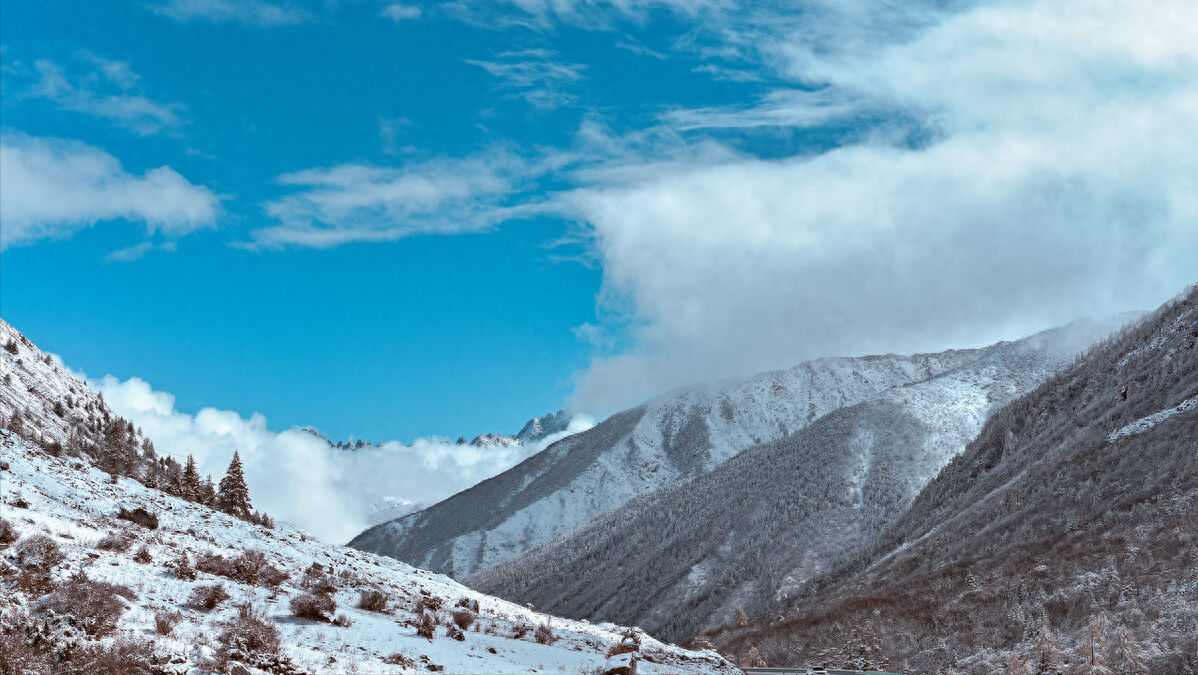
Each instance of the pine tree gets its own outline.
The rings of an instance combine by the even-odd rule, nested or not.
[[[250,518],[253,513],[248,488],[245,481],[242,463],[236,450],[225,476],[220,482],[216,500],[217,508],[226,513],[245,519]]]
[[[1112,670],[1103,663],[1103,657],[1106,646],[1105,634],[1107,625],[1104,617],[1090,617],[1086,635],[1078,649],[1079,663],[1075,670],[1078,675],[1112,675]]]
[[[1114,667],[1114,671],[1120,675],[1143,675],[1146,671],[1143,652],[1134,637],[1130,629],[1121,626],[1115,633],[1111,646],[1109,660]]]
[[[1032,649],[1032,656],[1029,663],[1032,668],[1033,675],[1062,675],[1064,663],[1064,654],[1058,639],[1045,625],[1040,630]]]
[[[1028,664],[1020,658],[1018,654],[1013,652],[1008,657],[1003,671],[1003,675],[1029,675],[1030,672]]]
[[[215,506],[217,490],[211,475],[210,473],[206,478],[201,491],[201,497],[200,502],[205,505],[211,507]]]
[[[189,501],[197,502],[200,500],[202,492],[202,486],[196,463],[193,456],[189,454],[187,460],[181,479],[181,497]]]
[[[734,615],[735,622],[738,627],[746,627],[749,623],[748,617],[743,608],[738,606],[735,610],[735,617]]]

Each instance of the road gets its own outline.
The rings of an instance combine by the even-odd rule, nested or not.
[[[741,668],[748,675],[807,675],[807,668],[803,667],[787,668],[783,667],[781,668]],[[870,675],[903,675],[899,673],[891,673],[878,671],[826,670],[827,675],[864,675],[867,673]]]

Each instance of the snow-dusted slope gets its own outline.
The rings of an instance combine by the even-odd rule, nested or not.
[[[510,470],[423,511],[369,529],[351,541],[351,546],[387,555],[460,578],[500,562],[572,530],[646,492],[708,472],[749,446],[785,437],[833,410],[875,398],[886,391],[932,378],[979,361],[1002,346],[909,356],[886,355],[855,358],[827,358],[739,380],[711,383],[667,393],[640,406],[615,415],[591,429],[558,442]],[[1036,343],[1041,350],[1059,349],[1071,356],[1077,347]],[[1026,366],[1042,376],[1044,364],[1028,362]],[[984,409],[984,400],[959,403]],[[971,429],[981,423],[980,410]],[[953,399],[953,392],[945,390],[944,398]]]
[[[753,446],[708,474],[641,497],[552,542],[465,579],[472,587],[517,601],[531,602],[568,616],[631,622],[674,640],[731,621],[736,607],[760,614],[802,587],[832,564],[873,539],[900,516],[925,484],[975,437],[993,410],[1044,381],[1052,372],[1069,364],[1080,349],[1116,327],[1113,322],[1081,322],[988,349],[972,362],[925,381],[890,389],[865,402],[839,409],[785,438]]]
[[[49,355],[42,351],[4,320],[0,319],[0,418],[0,427],[9,422],[14,412],[18,413],[26,435],[38,443],[58,442],[66,447],[73,433],[92,437],[88,426],[92,421],[115,416],[100,397]]]
[[[247,602],[264,611],[282,634],[282,653],[298,673],[409,673],[443,666],[446,673],[581,673],[601,667],[607,647],[619,640],[620,627],[558,619],[472,591],[443,576],[413,568],[395,560],[318,542],[285,524],[272,531],[172,497],[123,477],[115,483],[80,459],[51,457],[7,432],[0,432],[0,493],[4,519],[23,537],[46,535],[60,547],[66,558],[50,571],[54,584],[65,584],[82,572],[89,580],[125,585],[134,592],[116,626],[116,637],[154,638],[154,649],[173,659],[167,672],[192,673],[210,667],[211,659],[222,650],[221,626],[237,613],[236,605]],[[87,617],[52,615],[40,610],[38,596],[47,593],[16,573],[18,542],[4,550],[0,565],[0,630],[8,639],[35,640],[30,630],[45,624],[57,641],[87,640],[75,629]],[[179,579],[169,564],[185,553],[193,561],[210,552],[231,558],[251,549],[263,552],[268,562],[289,575],[278,587],[253,586],[201,572],[196,580]],[[296,618],[289,609],[289,600],[300,593],[304,572],[315,563],[334,571],[336,612],[353,622],[348,627]],[[641,673],[732,673],[737,671],[713,652],[692,652],[644,638],[642,651],[655,662],[642,661]],[[416,634],[416,606],[422,597],[441,598],[445,607],[437,612],[442,621],[431,640]],[[478,619],[460,640],[448,638],[449,612],[462,600],[477,603]],[[222,583],[232,596],[209,612],[188,605],[189,596],[198,585]],[[121,508],[143,508],[158,516],[158,529],[148,529],[114,517]],[[389,596],[388,612],[371,612],[355,608],[362,590],[379,589]],[[180,611],[181,623],[168,635],[155,637],[155,613]],[[133,539],[125,551],[96,547],[103,537],[116,533]],[[557,639],[550,644],[537,644],[532,628],[548,624]],[[150,557],[136,563],[133,555],[143,547]]]

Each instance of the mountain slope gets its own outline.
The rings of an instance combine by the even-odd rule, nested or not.
[[[583,672],[601,667],[607,647],[619,641],[622,628],[562,620],[474,592],[440,575],[418,570],[398,561],[322,543],[285,524],[269,530],[147,488],[125,477],[112,484],[105,474],[76,460],[51,457],[0,431],[3,518],[19,540],[1,542],[0,575],[0,661],[13,664],[49,641],[58,655],[83,652],[104,645],[93,638],[114,636],[118,642],[151,639],[138,653],[158,654],[162,673],[211,672],[216,660],[230,655],[274,673],[406,673],[438,666],[451,673]],[[657,663],[643,662],[642,670],[653,673],[735,673],[715,652],[689,652],[642,636],[642,650]],[[222,636],[244,603],[252,603],[279,632],[279,655],[246,651]],[[200,561],[213,554],[231,560],[248,551],[260,551],[268,565],[287,575],[283,581],[248,583],[246,578],[212,571]],[[293,601],[325,584],[334,607],[324,613],[346,617],[336,623],[295,616]],[[50,565],[43,581],[21,542],[45,536],[61,551],[62,559]],[[416,634],[426,597],[440,599],[432,640]],[[194,592],[214,583],[222,586],[229,597],[208,610],[196,605]],[[115,516],[122,509],[140,508],[156,515],[157,527],[151,530]],[[472,625],[455,639],[451,614],[468,604],[474,614]],[[363,592],[378,591],[387,599],[384,611],[367,611],[356,606]],[[174,568],[183,554],[199,568],[197,579],[181,578]],[[178,612],[177,623],[167,634],[155,636],[156,617]],[[101,672],[97,670],[72,671],[76,661],[48,655],[55,672]],[[550,626],[555,640],[544,645],[533,639],[536,626]],[[106,613],[100,599],[106,592],[117,604]],[[111,614],[112,624],[101,633],[95,621]],[[112,672],[151,672],[122,668]]]
[[[592,428],[559,441],[515,467],[418,513],[366,530],[351,541],[349,545],[459,577],[497,563],[573,529],[643,493],[711,470],[750,445],[780,438],[835,409],[869,399],[890,388],[924,380],[980,358],[988,350],[961,350],[928,355],[822,359],[740,380],[707,384],[667,393],[637,407],[616,414]]]
[[[502,597],[530,602],[567,616],[628,621],[675,640],[732,620],[736,607],[761,614],[862,545],[874,540],[906,509],[920,489],[975,436],[992,410],[1035,386],[1068,362],[1085,346],[1114,327],[1108,323],[1078,322],[1019,341],[997,345],[974,361],[931,379],[887,390],[871,400],[836,410],[785,438],[752,447],[706,475],[646,495],[549,544],[465,579],[468,585]]]
[[[997,672],[1011,651],[1028,658],[1033,638],[1042,630],[1059,635],[1067,652],[1073,636],[1085,640],[1088,617],[1103,615],[1107,622],[1106,639],[1138,642],[1145,652],[1143,672],[1164,675],[1198,672],[1198,436],[1198,312],[1198,286],[1128,330],[1094,348],[1085,358],[996,413],[969,447],[924,488],[903,518],[874,546],[813,584],[784,610],[785,619],[719,630],[712,638],[728,653],[756,646],[774,663],[803,663],[842,643],[847,626],[868,625],[897,667],[910,671]],[[1112,666],[1119,655],[1099,653]],[[1075,662],[1086,648],[1075,647]]]

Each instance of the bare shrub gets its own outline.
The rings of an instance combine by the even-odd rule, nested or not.
[[[0,518],[0,548],[6,547],[18,539],[19,536],[16,530],[7,519]]]
[[[287,574],[271,565],[261,551],[250,550],[233,559],[226,559],[217,554],[207,553],[197,556],[195,567],[198,571],[227,578],[251,585],[271,587],[277,586],[287,579]]]
[[[183,620],[183,614],[176,610],[170,610],[162,609],[155,611],[155,632],[159,635],[165,636],[171,634],[176,626]]]
[[[547,623],[536,626],[534,633],[534,638],[537,643],[542,644],[551,644],[557,640],[557,638],[552,629]]]
[[[22,539],[15,545],[14,550],[18,566],[43,571],[48,571],[63,561],[65,557],[57,543],[51,538],[41,534],[33,534]]]
[[[425,610],[438,611],[443,607],[444,600],[437,596],[422,596],[418,602],[415,611],[419,613]]]
[[[458,641],[465,641],[465,633],[455,625],[451,623],[447,628],[447,636]]]
[[[433,616],[428,612],[423,612],[417,626],[417,634],[430,640],[434,640],[435,634],[436,622]]]
[[[342,613],[335,618],[332,623],[339,627],[348,628],[353,625],[353,621],[346,615]]]
[[[155,647],[152,641],[130,636],[122,636],[110,644],[99,642],[84,646],[72,653],[66,673],[73,675],[154,675],[162,671],[155,664],[159,660],[155,652]]]
[[[137,551],[133,557],[134,561],[140,564],[149,564],[153,562],[153,559],[150,553],[147,545],[143,544]]]
[[[126,604],[120,598],[131,600],[137,598],[132,590],[126,586],[91,580],[81,574],[72,578],[39,601],[39,607],[44,610],[50,610],[60,614],[71,615],[87,634],[94,637],[102,637],[114,631],[120,617],[126,609]]]
[[[181,580],[190,581],[194,581],[197,577],[197,572],[186,553],[182,553],[171,566],[176,577]]]
[[[156,515],[141,507],[137,507],[131,510],[121,507],[117,517],[121,519],[129,521],[149,529],[157,529],[160,524]]]
[[[469,609],[464,608],[451,612],[452,622],[460,629],[464,631],[469,629],[474,623],[477,618],[477,614]]]
[[[96,548],[107,551],[120,552],[126,552],[132,546],[135,541],[134,537],[127,533],[119,531],[115,531],[108,534],[97,543]]]
[[[330,615],[336,611],[336,603],[331,595],[320,593],[305,593],[293,597],[290,602],[290,609],[296,617],[325,622],[330,621]]]
[[[38,598],[49,593],[55,589],[57,585],[51,573],[34,569],[23,569],[18,573],[14,582],[15,587],[30,598]]]
[[[532,631],[532,627],[525,623],[518,623],[513,629],[514,639],[521,639]]]
[[[227,665],[229,661],[255,662],[261,657],[279,655],[281,643],[280,632],[271,619],[261,610],[255,609],[251,604],[240,605],[236,615],[221,625],[221,630],[218,637],[217,661],[223,665]]]
[[[380,589],[369,589],[361,592],[357,607],[363,610],[381,613],[386,612],[389,599],[388,593]]]
[[[300,583],[301,587],[311,592],[319,594],[331,594],[336,592],[336,584],[334,578],[330,575],[323,571],[323,568],[314,565],[307,569]]]
[[[194,588],[190,595],[188,603],[194,607],[210,611],[214,609],[221,603],[231,597],[222,584],[218,584],[200,585]]]
[[[390,665],[397,665],[404,669],[414,669],[416,665],[415,661],[401,653],[396,652],[382,658],[383,662]]]

